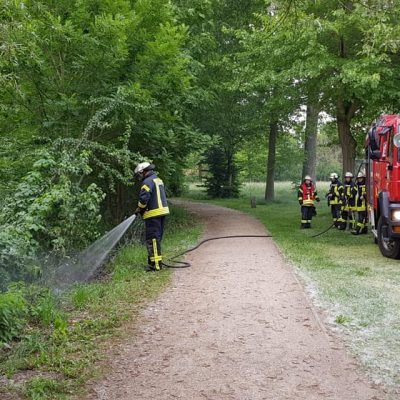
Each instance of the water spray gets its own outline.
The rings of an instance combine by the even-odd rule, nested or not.
[[[72,259],[63,263],[54,271],[53,275],[50,279],[51,285],[59,290],[67,287],[77,282],[83,282],[90,279],[105,261],[110,253],[118,243],[123,235],[137,218],[136,214],[134,214],[122,222]]]

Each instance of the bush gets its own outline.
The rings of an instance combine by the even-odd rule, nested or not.
[[[31,281],[40,276],[39,254],[53,254],[57,256],[62,256],[69,250],[83,247],[95,239],[98,234],[97,228],[100,217],[100,204],[104,197],[102,192],[95,184],[91,184],[86,187],[81,187],[79,177],[89,174],[91,170],[88,164],[88,152],[82,151],[76,154],[66,151],[43,153],[42,158],[35,163],[32,171],[22,180],[8,205],[0,212],[0,274],[5,276],[4,282],[18,280]],[[3,284],[0,289],[4,291],[7,285]]]
[[[28,305],[21,293],[12,291],[7,293],[0,293],[0,343],[6,343],[17,337],[24,326],[26,322],[26,318],[28,311]]]
[[[214,198],[235,198],[239,197],[240,188],[240,184],[238,176],[239,174],[239,170],[233,155],[231,152],[220,145],[216,145],[209,149],[205,156],[205,161],[209,167],[209,176],[205,179],[205,184],[208,195]]]

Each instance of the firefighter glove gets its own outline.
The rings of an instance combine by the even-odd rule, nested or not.
[[[320,202],[320,198],[318,196],[316,199],[317,202]]]
[[[299,204],[302,205],[303,204],[303,200],[299,200]]]
[[[145,210],[139,207],[137,207],[134,213],[136,215],[143,215],[143,214]]]

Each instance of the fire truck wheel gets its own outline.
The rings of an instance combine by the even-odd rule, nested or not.
[[[388,239],[388,225],[386,221],[381,217],[378,222],[378,227],[377,231],[378,235],[378,243],[381,253],[386,257],[396,259],[400,259],[400,240]]]

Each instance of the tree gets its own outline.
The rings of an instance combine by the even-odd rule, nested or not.
[[[318,126],[319,108],[320,107],[318,99],[315,95],[310,94],[307,99],[306,118],[305,130],[304,151],[304,157],[302,173],[302,178],[306,175],[310,175],[314,180],[316,177],[317,141]]]
[[[246,136],[252,135],[257,128],[258,120],[254,118],[259,106],[249,94],[244,92],[235,84],[237,72],[233,61],[242,48],[240,42],[234,33],[236,29],[248,29],[258,21],[253,14],[262,9],[264,2],[247,0],[243,2],[225,1],[191,2],[189,6],[187,1],[176,1],[180,8],[182,21],[190,25],[190,30],[192,42],[191,52],[201,67],[197,82],[202,91],[202,102],[198,103],[191,113],[193,123],[200,131],[218,139],[205,153],[205,158],[210,164],[210,173],[215,175],[206,182],[210,193],[219,193],[214,189],[214,182],[225,188],[231,188],[233,196],[237,194],[239,188],[231,185],[237,181],[237,167],[234,156]],[[224,163],[216,158],[216,153],[223,157]],[[218,171],[223,167],[225,171]]]
[[[120,221],[134,209],[133,165],[140,160],[151,158],[164,175],[167,186],[179,191],[179,182],[175,177],[184,164],[186,157],[199,140],[187,116],[195,95],[191,59],[185,47],[187,43],[187,29],[177,22],[173,7],[168,0],[135,1],[125,0],[84,0],[75,2],[46,0],[31,2],[17,0],[2,2],[0,6],[1,23],[0,32],[2,41],[0,63],[0,130],[7,138],[0,142],[0,165],[4,167],[0,187],[10,195],[4,204],[12,204],[17,200],[24,204],[27,223],[22,224],[18,217],[23,211],[8,207],[0,216],[3,234],[0,238],[0,261],[9,256],[10,242],[14,240],[17,263],[12,264],[28,268],[27,258],[34,259],[41,252],[67,253],[87,244],[101,230]],[[38,163],[45,159],[51,167],[38,171]],[[78,231],[85,231],[81,226],[87,226],[90,232],[85,237],[78,235]],[[40,175],[44,183],[38,186],[34,178]],[[88,201],[97,193],[96,201]]]

